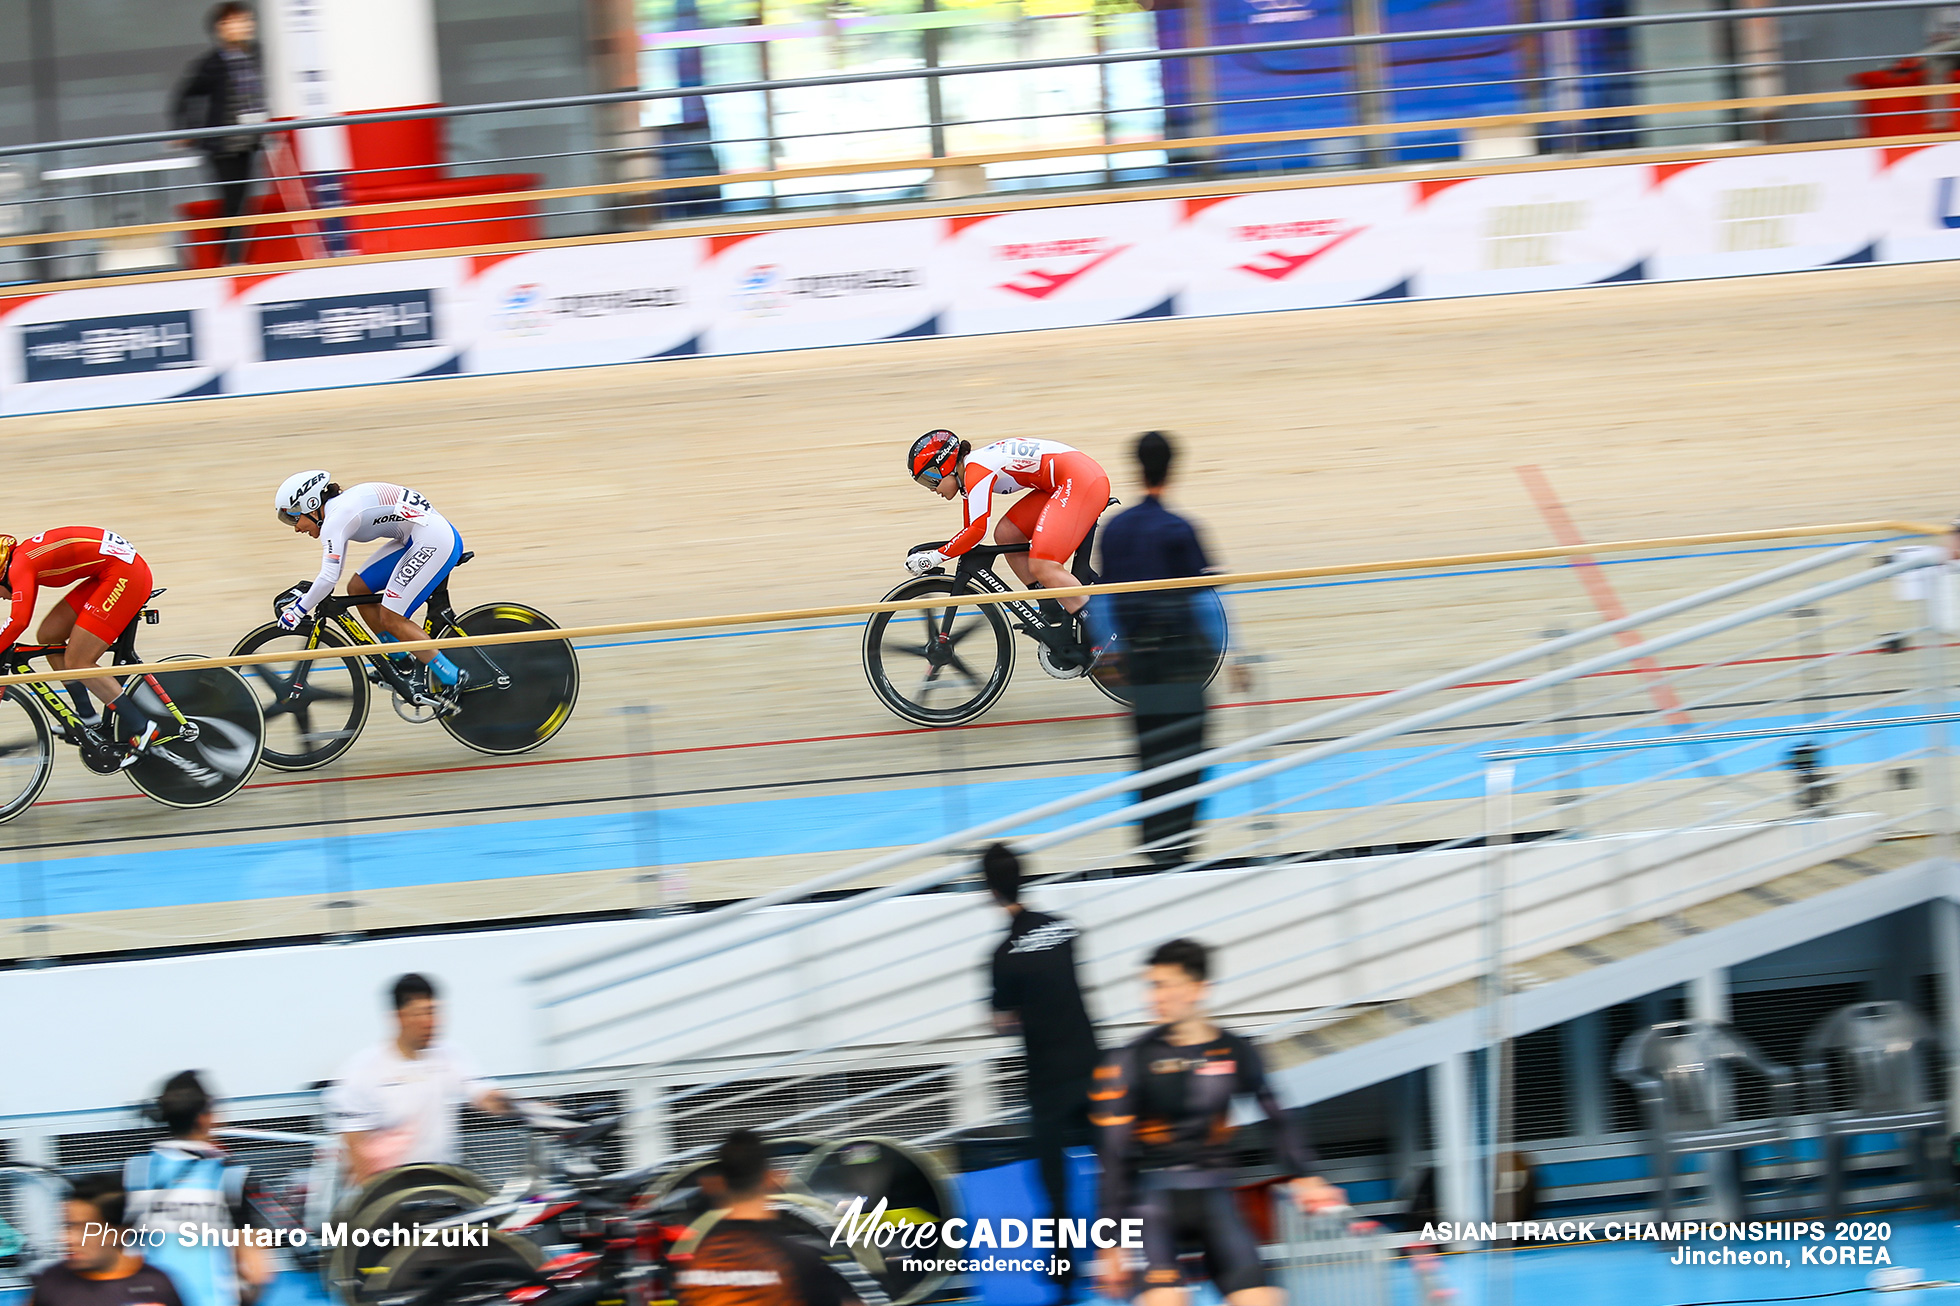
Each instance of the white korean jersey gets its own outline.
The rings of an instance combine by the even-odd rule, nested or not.
[[[352,543],[386,539],[405,546],[419,533],[440,526],[445,542],[454,530],[421,493],[390,483],[371,482],[354,485],[329,501],[325,508],[320,535],[323,551],[321,570],[299,602],[303,611],[310,613],[317,604],[332,593],[344,569],[347,550]]]

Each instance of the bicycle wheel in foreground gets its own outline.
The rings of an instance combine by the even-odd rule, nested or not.
[[[257,766],[266,735],[258,697],[234,669],[221,667],[156,673],[154,678],[196,731],[195,736],[155,745],[124,772],[138,789],[162,804],[185,808],[208,806],[228,798],[246,783]],[[149,683],[150,677],[142,677],[132,691],[136,705],[168,731],[175,729],[173,719]],[[119,739],[137,733],[120,718],[112,725]]]
[[[25,686],[8,686],[0,697],[0,822],[12,819],[33,804],[45,788],[52,770],[52,733],[46,717]]]
[[[364,725],[370,707],[370,689],[360,662],[324,657],[317,660],[258,664],[237,669],[257,694],[265,720],[266,740],[261,759],[273,769],[293,771],[317,768],[335,759],[350,747]],[[243,637],[231,652],[235,655],[306,650],[310,644],[307,633],[284,631],[277,623],[267,623]],[[319,630],[319,646],[333,648],[349,647],[346,638],[328,626]]]
[[[951,726],[971,720],[985,712],[1005,690],[1013,667],[1012,632],[998,605],[962,605],[958,599],[972,592],[950,576],[925,576],[903,582],[882,599],[888,602],[944,596],[952,600],[947,606],[873,615],[866,624],[862,660],[872,690],[890,710],[909,721],[928,726]]]
[[[562,728],[575,706],[579,688],[579,671],[575,651],[567,640],[539,640],[450,650],[449,657],[470,676],[459,712],[439,718],[444,728],[466,746],[483,753],[499,755],[521,753],[539,747]],[[439,638],[558,628],[546,615],[524,605],[501,603],[484,605],[459,616],[456,625],[439,633]]]

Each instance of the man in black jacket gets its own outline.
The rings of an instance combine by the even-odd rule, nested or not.
[[[1090,1122],[1090,1088],[1101,1054],[1076,976],[1074,944],[1081,932],[1065,918],[1025,908],[1020,901],[1021,867],[1017,855],[1003,843],[987,848],[981,866],[993,899],[1009,915],[1009,929],[991,960],[991,1005],[997,1033],[1020,1033],[1024,1045],[1026,1094],[1030,1113],[1030,1142],[1053,1218],[1068,1218],[1067,1149],[1094,1145],[1095,1132]],[[1089,1267],[1072,1263],[1069,1271],[1055,1276],[1061,1302],[1070,1300],[1072,1280]]]
[[[212,9],[207,21],[215,43],[213,49],[192,62],[173,94],[170,113],[173,128],[192,129],[264,122],[268,118],[252,9],[241,0],[224,0]],[[244,212],[249,199],[252,177],[264,137],[258,133],[194,138],[191,144],[205,154],[219,193],[222,219],[231,219]],[[222,261],[228,264],[242,261],[243,240],[237,227],[223,232]]]

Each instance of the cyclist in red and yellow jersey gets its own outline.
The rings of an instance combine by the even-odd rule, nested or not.
[[[56,670],[92,669],[143,608],[153,591],[150,567],[127,540],[113,532],[98,527],[62,527],[19,541],[0,534],[0,591],[11,601],[8,619],[0,634],[0,649],[10,648],[18,641],[32,617],[39,589],[75,588],[44,617],[36,637],[41,644],[65,644],[64,652],[50,659]],[[93,728],[102,720],[89,699],[89,692],[121,713],[125,723],[144,733],[134,741],[140,746],[157,728],[133,703],[122,701],[123,686],[111,676],[98,676],[67,683],[82,721]]]

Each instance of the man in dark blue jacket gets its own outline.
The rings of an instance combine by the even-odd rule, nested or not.
[[[1199,617],[1194,588],[1109,595],[1113,623],[1121,637],[1139,752],[1139,769],[1145,771],[1204,751],[1205,686],[1218,651]],[[1136,449],[1146,498],[1109,522],[1103,533],[1101,581],[1114,583],[1200,576],[1213,570],[1195,527],[1162,502],[1175,452],[1165,432],[1151,431],[1140,436]],[[1190,854],[1197,806],[1194,802],[1142,819],[1140,837],[1146,853],[1160,866],[1180,865]],[[1196,773],[1142,787],[1137,798],[1144,802],[1199,782],[1203,775]]]

